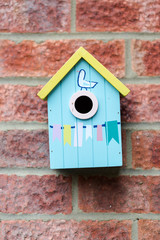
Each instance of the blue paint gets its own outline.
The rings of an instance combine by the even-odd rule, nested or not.
[[[92,139],[85,140],[85,135],[86,131],[84,129],[83,131],[83,146],[77,148],[78,153],[79,165],[80,168],[86,167],[93,167],[93,152]],[[92,82],[91,81],[91,79],[89,77],[89,69],[90,65],[85,61],[84,60],[80,60],[76,65],[75,67],[76,71],[76,75],[78,72],[78,75],[76,79],[78,79],[79,74],[79,70],[81,69],[85,69],[86,72],[88,77],[88,81]],[[79,122],[83,122],[83,126],[90,125],[92,125],[92,119],[84,120],[77,119],[77,123]],[[76,92],[79,91],[79,88],[77,84],[76,85]],[[91,91],[91,88],[86,89],[89,91]]]
[[[91,89],[92,93],[96,96],[99,105],[97,113],[95,115],[92,119],[92,124],[95,125],[101,125],[101,123],[105,123],[105,103],[104,88],[105,82],[103,81],[103,77],[94,69],[90,66],[90,78],[93,79],[98,79],[98,83],[96,87],[97,88]],[[94,128],[93,131],[93,147],[94,163],[93,167],[100,167],[107,166],[107,149],[105,132],[105,128],[102,128],[102,131],[103,141],[97,141],[97,128]]]
[[[59,84],[55,89],[55,90],[50,93],[48,97],[48,124],[49,126],[55,124],[62,124],[62,119],[61,108],[59,107],[61,103],[61,89]],[[61,140],[61,144],[57,138],[53,143],[53,131],[50,127],[49,130],[49,142],[50,160],[50,168],[53,169],[59,169],[64,167],[63,160],[63,141],[62,141]],[[63,131],[62,132],[61,139],[63,140]]]
[[[71,97],[74,93],[75,91],[75,87],[76,83],[74,79],[74,69],[72,69],[69,74],[67,74],[61,83],[61,105],[58,107],[61,107],[62,115],[62,119],[63,125],[71,125],[71,126],[75,125],[75,118],[72,114],[69,109],[69,102]],[[78,166],[77,149],[73,147],[70,147],[74,145],[73,143],[74,139],[74,131],[71,130],[71,145],[67,144],[64,146],[63,147],[64,154],[63,158],[64,164],[64,168],[77,168]]]
[[[115,121],[120,122],[120,95],[119,93],[110,83],[106,82],[105,87],[106,105],[106,118],[107,122],[110,121],[117,120]],[[109,142],[108,147],[108,157],[107,155],[108,161],[108,166],[122,166],[122,155],[121,136],[121,124],[118,125],[119,144],[113,139]]]
[[[94,69],[88,64],[85,60],[81,59],[64,78],[61,82],[48,96],[48,115],[50,158],[50,163],[51,169],[79,168],[100,167],[122,166],[121,130],[120,115],[120,99],[119,92],[109,83]],[[97,98],[99,105],[98,111],[91,119],[83,120],[74,117],[69,108],[70,97],[76,92],[79,91],[79,87],[92,92]],[[71,146],[68,144],[63,145],[63,125],[70,125],[71,129]],[[61,124],[61,142],[57,139],[53,140],[53,124]],[[75,139],[78,144],[79,137],[78,134],[78,129],[74,127],[80,123],[84,123],[81,130],[82,138],[82,146],[75,146]],[[97,125],[102,125],[102,133],[103,141],[97,141]],[[86,140],[87,125],[91,125],[91,132],[92,138],[90,137]],[[117,122],[116,128],[115,125],[111,121]],[[109,137],[108,145],[106,143]],[[109,132],[107,131],[109,125]],[[73,138],[77,135],[76,139]],[[83,75],[79,76],[83,73]]]

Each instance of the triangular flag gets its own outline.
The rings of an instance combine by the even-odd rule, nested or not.
[[[82,146],[83,136],[83,124],[84,123],[80,122],[78,124],[78,146],[81,147]]]
[[[64,133],[63,131],[64,135],[64,146],[67,142],[71,147],[71,125],[64,125]]]
[[[59,124],[54,124],[53,127],[53,143],[57,137],[61,143],[61,125]]]
[[[97,141],[103,141],[102,129],[102,125],[97,125]]]
[[[74,147],[77,147],[77,126],[75,122],[75,126],[74,137]]]
[[[92,138],[92,126],[90,125],[86,125],[86,140],[89,138],[93,139]]]
[[[107,129],[106,133],[107,131],[107,137],[106,135],[107,139],[107,143],[109,144],[112,139],[113,138],[118,144],[119,142],[118,127],[116,119],[115,121],[111,121],[107,122]]]

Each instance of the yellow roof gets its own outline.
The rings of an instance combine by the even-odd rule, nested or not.
[[[48,95],[55,87],[65,76],[74,66],[78,61],[82,58],[87,62],[98,72],[114,87],[120,92],[122,96],[125,96],[131,91],[119,80],[108,70],[97,60],[88,52],[82,47],[80,47],[71,57],[57,72],[49,81],[38,93],[37,95],[42,99],[45,100]]]

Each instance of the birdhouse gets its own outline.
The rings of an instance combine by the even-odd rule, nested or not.
[[[120,95],[125,96],[131,91],[122,83],[108,70],[88,52],[84,48],[80,47],[72,56],[50,80],[39,92],[38,95],[41,99],[46,100],[47,98],[48,106],[49,147],[50,151],[50,165],[51,169],[82,168],[99,167],[105,167],[122,166],[122,153],[121,130],[120,103]]]

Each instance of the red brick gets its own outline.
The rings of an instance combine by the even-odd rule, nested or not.
[[[1,60],[0,77],[25,76],[24,77],[30,76],[35,77],[46,77],[51,76],[56,73],[59,69],[71,56],[81,45],[95,57],[106,67],[114,74],[118,77],[123,77],[125,73],[124,52],[124,40],[115,40],[105,43],[101,41],[95,40],[79,40],[70,40],[48,41],[39,44],[32,41],[24,41],[20,43],[16,44],[17,43],[7,40],[0,40],[0,58]]]
[[[0,88],[1,99],[0,108],[0,121],[11,121],[15,120],[22,121],[33,121],[46,122],[48,118],[47,113],[47,102],[42,100],[37,97],[38,92],[42,86],[36,87],[32,87],[20,85],[1,85]],[[160,105],[158,104],[160,101],[160,85],[138,85],[128,85],[131,91],[126,97],[121,99],[121,104],[122,122],[160,122]]]
[[[7,84],[9,85],[0,85],[0,93],[1,97],[0,108],[0,121],[12,121],[16,120],[21,121],[35,121],[46,122],[48,117],[47,116],[47,103],[46,101],[42,101],[37,95],[38,91],[40,90],[42,86],[36,87],[32,87],[20,85],[11,85]]]
[[[44,240],[45,239],[49,240],[50,239],[65,239],[74,240],[72,239],[80,240],[84,240],[88,239],[97,240],[97,239],[101,240],[107,239],[131,240],[131,221],[118,221],[114,220],[110,221],[82,221],[78,222],[74,220],[68,220],[70,221],[62,220],[53,220],[45,222],[40,220],[34,221],[19,221],[2,221],[1,228],[0,232],[3,240],[7,239],[9,240],[32,239]]]
[[[137,213],[160,213],[160,176],[150,176],[146,177],[138,175],[140,176],[124,176],[109,178],[102,176],[83,177],[79,177],[79,207],[82,211],[87,212],[107,212],[130,213],[132,212]]]
[[[60,213],[67,214],[71,213],[72,209],[71,177],[56,176],[52,175],[39,176],[29,175],[25,177],[22,177],[14,175],[9,176],[5,175],[0,175],[0,203],[1,201],[0,208],[0,212],[7,213],[23,213],[23,214],[27,213],[56,214]]]
[[[79,208],[85,212],[116,212],[120,213],[137,212],[135,213],[149,212],[150,210],[149,197],[150,189],[148,189],[147,178],[142,176],[133,176],[131,177],[127,176],[123,176],[115,178],[108,178],[103,176],[101,177],[90,177],[86,178],[82,177],[79,178]]]
[[[48,131],[46,130],[36,130],[32,131],[18,130],[14,130],[10,131],[0,131],[0,167],[41,167],[41,168],[45,167],[49,167],[49,157],[48,136]]]
[[[27,0],[29,1],[21,0],[22,1],[16,0],[13,1],[9,0],[5,0],[5,2],[1,1],[0,6],[0,32],[17,32],[22,33],[29,32],[33,33],[40,32],[59,32],[70,31],[70,21],[71,5],[69,0],[56,0],[52,1],[48,0],[41,0],[37,1],[33,0]]]
[[[138,225],[138,232],[139,240],[147,240],[151,239],[158,240],[160,239],[160,221],[156,220],[139,220]]]
[[[160,131],[136,131],[132,133],[132,154],[133,168],[140,168],[147,169],[156,168],[160,168]]]
[[[160,9],[159,0],[124,0],[126,1],[120,0],[104,0],[98,1],[92,0],[88,1],[82,0],[77,0],[77,13],[76,11],[77,19],[76,23],[77,31],[103,31],[126,32],[160,32],[159,17],[159,13]]]
[[[160,40],[150,41],[137,40],[133,40],[132,43],[132,66],[137,75],[142,76],[159,76],[160,74]]]
[[[159,176],[157,177],[148,177],[148,187],[150,190],[150,211],[154,213],[160,213],[160,178]]]
[[[137,85],[128,85],[128,86],[131,91],[127,96],[121,99],[121,105],[122,121],[125,122],[160,122],[160,103],[159,105],[160,99],[160,85],[155,85],[149,84],[145,85],[139,84]]]

